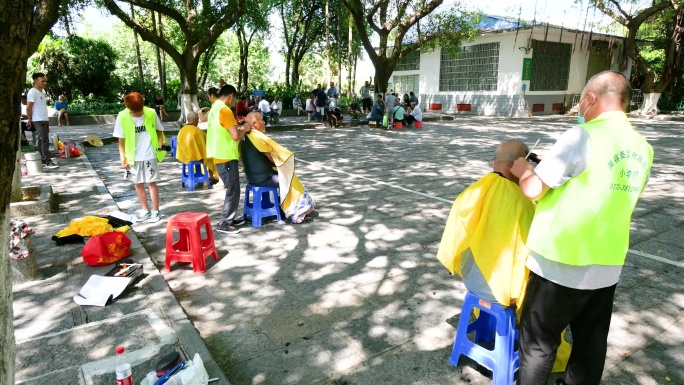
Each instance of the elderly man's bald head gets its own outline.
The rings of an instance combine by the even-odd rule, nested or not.
[[[621,73],[614,71],[603,71],[591,77],[588,82],[582,94],[587,94],[591,92],[595,93],[596,97],[603,100],[605,104],[616,104],[622,107],[622,111],[627,111],[631,98],[631,87],[627,79]]]
[[[190,111],[192,112],[188,112],[186,116],[187,124],[197,126],[199,122],[199,118],[197,114],[197,113]]]
[[[528,150],[527,145],[520,141],[514,140],[504,142],[497,147],[493,163],[493,170],[500,173],[505,177],[513,182],[518,183],[518,178],[513,175],[510,170],[515,160],[522,157],[526,157]]]
[[[251,112],[246,116],[245,121],[246,125],[253,129],[255,129],[261,132],[265,132],[265,122],[264,122],[262,114],[259,112]]]

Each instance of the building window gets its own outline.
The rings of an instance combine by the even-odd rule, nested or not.
[[[399,71],[420,70],[420,51],[414,51],[407,54],[402,53],[402,57],[400,58],[395,67],[394,71]]]
[[[401,96],[408,93],[413,92],[417,95],[419,92],[419,75],[394,75],[393,78],[393,87],[390,88],[393,89]]]
[[[461,46],[457,55],[454,56],[442,50],[440,61],[440,91],[497,91],[499,55],[499,42],[491,43],[465,46]]]
[[[532,40],[533,53],[532,60],[532,72],[530,80],[530,91],[563,91],[567,90],[569,78],[571,54],[572,47],[571,44],[561,43],[557,43],[546,41]]]

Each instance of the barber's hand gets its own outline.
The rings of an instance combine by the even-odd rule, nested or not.
[[[125,160],[121,160],[122,166],[122,167],[127,170],[131,167],[130,166]]]
[[[27,122],[27,128],[30,128],[32,124],[32,120],[30,119],[28,119]]]
[[[521,178],[525,173],[529,172],[533,172],[533,169],[531,165],[523,156],[514,161],[513,165],[510,170],[513,175],[519,178]]]

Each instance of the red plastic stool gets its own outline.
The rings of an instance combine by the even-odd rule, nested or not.
[[[424,126],[422,126],[422,122],[420,121],[416,121],[414,125],[414,126],[416,129],[420,129]]]
[[[215,260],[219,260],[215,245],[212,229],[208,215],[204,213],[185,212],[169,218],[167,225],[166,248],[165,271],[171,271],[171,262],[175,261],[188,262],[192,263],[194,273],[204,273],[206,269],[206,257],[214,255]],[[174,234],[174,230],[178,230],[179,238],[178,242],[173,242]],[[202,239],[201,229],[204,225],[207,237]]]
[[[404,127],[403,126],[402,122],[395,122],[394,127],[396,130],[400,130]]]

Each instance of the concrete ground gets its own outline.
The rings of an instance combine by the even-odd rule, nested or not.
[[[283,132],[274,127],[269,135],[297,155],[297,174],[316,201],[315,222],[300,225],[267,223],[261,228],[243,227],[240,235],[215,234],[220,261],[207,260],[208,270],[203,275],[193,274],[190,265],[174,264],[173,271],[160,273],[205,343],[214,361],[232,384],[491,384],[491,375],[465,358],[456,369],[447,363],[465,290],[459,278],[451,276],[435,256],[451,203],[460,191],[489,171],[494,148],[503,140],[518,139],[531,144],[540,139],[536,152],[542,155],[575,119],[560,117],[523,119],[472,117],[456,117],[453,121],[427,122],[422,130],[385,131],[362,126],[333,129],[307,126]],[[651,178],[633,216],[630,252],[617,290],[603,384],[684,384],[684,302],[682,278],[684,274],[684,195],[681,122],[633,121],[656,150]],[[225,194],[221,183],[212,189],[191,192],[180,189],[180,164],[170,159],[162,163],[161,208],[166,217],[185,211],[207,212],[216,224]],[[132,212],[139,208],[133,185],[124,181],[115,144],[86,149],[88,158],[119,210]],[[154,265],[161,270],[164,262],[165,222],[137,225],[134,232]],[[64,130],[64,137],[82,138],[88,133],[110,133],[112,127],[78,126]],[[80,215],[101,211],[100,202],[71,200],[67,205]],[[52,170],[44,180],[58,182],[70,179],[68,165],[76,159],[56,161],[64,168]],[[66,195],[79,186],[74,183],[59,190]],[[26,319],[17,318],[15,301],[15,318],[20,334]],[[50,313],[35,316],[50,320]]]

